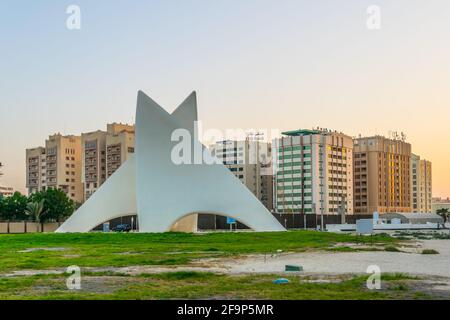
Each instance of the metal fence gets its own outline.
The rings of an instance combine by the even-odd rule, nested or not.
[[[272,213],[275,218],[287,229],[315,229],[320,228],[322,215],[294,213],[286,213],[284,214]],[[229,230],[230,226],[227,222],[227,218],[223,216],[208,214],[199,214],[198,221],[198,230]],[[324,227],[328,224],[341,224],[341,215],[323,215]],[[355,224],[357,220],[371,218],[371,215],[346,215],[345,218],[346,223]],[[238,222],[237,225],[237,229],[248,229],[248,227]]]

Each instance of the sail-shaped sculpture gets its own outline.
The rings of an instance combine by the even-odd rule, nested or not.
[[[215,214],[232,217],[256,231],[285,231],[283,227],[253,194],[222,163],[196,163],[194,156],[195,150],[201,150],[202,156],[212,159],[207,149],[199,142],[195,123],[197,119],[197,108],[196,95],[194,91],[171,115],[149,97],[140,91],[138,95],[136,118],[136,153],[120,167],[56,232],[88,232],[100,224],[115,218],[137,214],[140,232],[164,232],[172,230],[195,231],[197,222],[196,215],[200,213]],[[174,147],[180,143],[172,139],[173,133],[179,129],[184,129],[192,138],[190,145],[192,149],[192,162],[180,164],[172,159]]]

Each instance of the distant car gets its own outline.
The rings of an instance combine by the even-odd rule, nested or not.
[[[112,229],[115,232],[127,232],[131,231],[131,226],[127,224],[120,224],[118,225]]]

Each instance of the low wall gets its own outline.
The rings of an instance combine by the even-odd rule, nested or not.
[[[43,229],[43,232],[53,232],[63,223],[53,222],[43,223],[40,227],[36,222],[27,221],[23,221],[21,222],[0,222],[0,234],[11,234],[32,233],[41,232]]]
[[[321,215],[307,214],[306,215],[298,213],[293,214],[289,213],[284,214],[272,213],[273,215],[280,223],[282,225],[288,229],[315,229],[321,225]],[[210,214],[198,214],[198,230],[228,230],[231,228],[227,223],[226,217]],[[323,215],[324,225],[331,224],[337,224],[341,223],[341,215]],[[345,219],[348,224],[355,224],[356,220],[363,219],[372,218],[372,215],[362,215],[346,215]],[[246,229],[246,226],[238,222],[237,229]]]

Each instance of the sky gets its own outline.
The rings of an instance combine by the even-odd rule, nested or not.
[[[58,132],[65,134],[77,134],[106,128],[106,122],[134,122],[137,91],[141,89],[171,112],[193,90],[197,91],[199,115],[205,129],[251,128],[289,130],[301,128],[324,127],[344,132],[351,136],[381,134],[386,136],[392,131],[405,132],[415,154],[433,162],[433,196],[450,196],[450,1],[446,0],[313,0],[182,0],[145,1],[141,0],[68,0],[0,0],[0,160],[4,165],[1,183],[25,192],[25,148],[43,145],[48,135]],[[68,5],[78,5],[81,10],[81,30],[69,30],[66,26]],[[381,11],[380,29],[372,30],[367,27],[367,7],[377,5]]]

